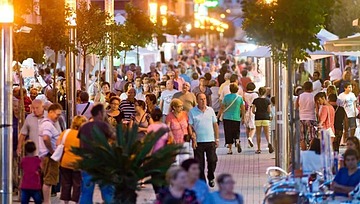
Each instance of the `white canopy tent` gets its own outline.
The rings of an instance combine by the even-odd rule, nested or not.
[[[325,42],[332,40],[338,40],[339,38],[338,36],[330,32],[325,29],[321,29],[319,33],[315,36],[320,40],[320,45],[324,45]]]
[[[271,57],[271,51],[269,47],[264,46],[260,46],[255,49],[251,51],[245,52],[240,54],[240,56],[254,57],[261,58],[267,57]]]

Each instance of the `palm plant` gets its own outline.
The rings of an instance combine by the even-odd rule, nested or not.
[[[175,144],[169,144],[152,154],[152,148],[161,137],[166,133],[167,129],[161,129],[156,132],[149,132],[141,142],[137,138],[137,127],[136,126],[129,130],[124,130],[120,124],[116,130],[116,136],[115,141],[109,143],[99,129],[94,128],[93,132],[94,137],[90,140],[84,140],[90,148],[73,148],[72,151],[83,159],[77,162],[78,168],[90,174],[95,182],[105,185],[110,185],[115,188],[114,203],[129,204],[135,204],[137,197],[136,191],[141,189],[139,185],[153,183],[160,185],[165,184],[164,179],[157,179],[162,177],[155,176],[151,177],[151,175],[164,175],[165,173],[173,163],[177,154],[180,153],[181,145]],[[142,183],[138,181],[143,180],[145,181]]]

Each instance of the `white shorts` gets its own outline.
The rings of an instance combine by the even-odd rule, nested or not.
[[[244,123],[246,128],[254,129],[255,127],[255,114],[252,113],[251,109],[247,110],[249,111],[246,111],[244,118]]]

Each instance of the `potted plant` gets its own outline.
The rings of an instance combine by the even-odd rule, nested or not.
[[[150,176],[154,174],[164,175],[171,165],[174,163],[176,155],[180,152],[182,146],[177,144],[168,144],[154,153],[152,153],[152,148],[156,143],[168,130],[163,128],[156,132],[149,132],[141,142],[137,138],[137,127],[135,126],[129,130],[125,130],[119,125],[116,131],[116,139],[109,143],[97,128],[94,128],[95,134],[93,139],[84,141],[90,148],[86,149],[82,148],[73,148],[72,151],[82,158],[77,164],[78,168],[90,174],[95,182],[105,185],[109,185],[113,186],[115,190],[114,197],[114,203],[127,204],[135,204],[137,197],[136,191],[140,189],[141,184],[157,183],[158,185],[165,184],[165,180]],[[143,179],[143,183],[140,182]]]

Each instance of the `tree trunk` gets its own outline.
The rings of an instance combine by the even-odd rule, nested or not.
[[[83,68],[81,78],[81,90],[85,91],[86,89],[85,85],[86,69],[86,55],[87,57],[86,52],[86,50],[84,50],[83,53]]]
[[[137,196],[137,194],[135,190],[129,189],[125,187],[117,187],[116,189],[115,187],[114,202],[114,203],[123,204],[136,204]]]
[[[57,103],[58,99],[57,95],[56,82],[56,74],[57,76],[56,70],[58,58],[58,50],[54,50],[55,52],[55,63],[53,77],[53,95],[54,99],[53,103]]]

